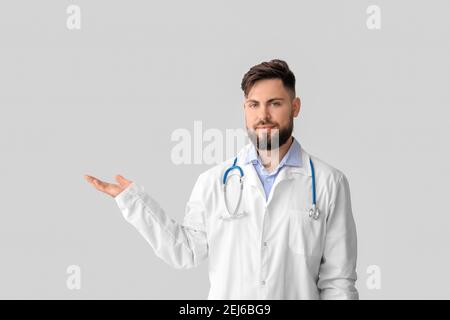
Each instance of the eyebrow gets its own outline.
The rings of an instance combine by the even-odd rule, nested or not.
[[[272,98],[266,101],[269,102],[269,103],[273,101],[278,100],[284,101],[284,98],[280,98],[274,97],[276,98]],[[250,99],[246,101],[246,103],[250,102],[254,102],[259,103],[259,101],[252,99]]]

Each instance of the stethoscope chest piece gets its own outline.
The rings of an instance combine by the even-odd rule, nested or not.
[[[309,209],[309,217],[315,220],[319,220],[318,219],[320,215],[320,212],[318,207],[314,205]]]

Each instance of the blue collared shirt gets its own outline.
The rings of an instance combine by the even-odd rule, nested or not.
[[[277,176],[281,170],[285,165],[294,166],[302,166],[301,153],[301,147],[299,142],[294,137],[291,145],[288,151],[278,165],[277,168],[270,173],[265,169],[254,145],[250,149],[247,155],[245,163],[252,162],[255,169],[262,183],[265,192],[266,200],[267,201],[272,187]]]

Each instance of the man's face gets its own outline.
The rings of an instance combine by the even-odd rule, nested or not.
[[[287,142],[292,134],[293,128],[293,118],[298,116],[300,109],[300,99],[297,97],[292,99],[288,91],[284,86],[281,79],[264,79],[256,82],[250,90],[244,104],[246,126],[249,138],[258,149],[269,150],[275,149]]]

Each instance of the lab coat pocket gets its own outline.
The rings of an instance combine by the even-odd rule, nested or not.
[[[322,256],[323,248],[325,237],[325,221],[322,213],[317,220],[309,216],[309,208],[305,208],[303,209],[291,210],[289,213],[289,248],[295,253],[310,256]]]

